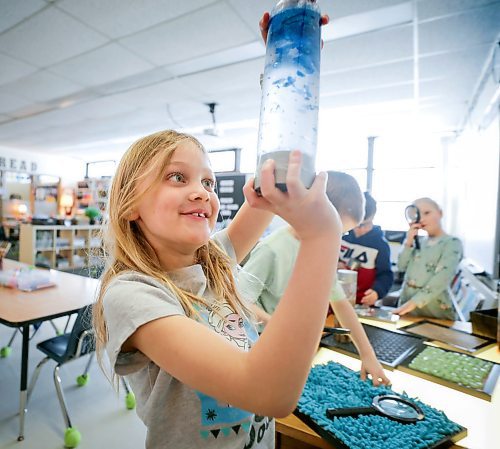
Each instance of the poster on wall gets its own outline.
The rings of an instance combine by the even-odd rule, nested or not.
[[[246,175],[242,173],[216,173],[216,180],[217,192],[220,203],[220,211],[217,220],[216,230],[225,228],[229,224],[236,214],[239,209],[243,204],[245,199],[243,192],[243,187],[246,181]]]

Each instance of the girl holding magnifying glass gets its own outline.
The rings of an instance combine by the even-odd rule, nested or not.
[[[398,258],[398,270],[406,272],[398,305],[399,307],[393,312],[401,315],[410,314],[452,320],[456,320],[456,315],[449,292],[449,287],[463,254],[462,244],[458,238],[446,234],[441,225],[442,211],[436,202],[429,198],[421,198],[414,201],[413,205],[418,209],[417,219],[411,222],[403,249]],[[419,228],[427,232],[427,237],[418,239],[418,246],[414,245]]]

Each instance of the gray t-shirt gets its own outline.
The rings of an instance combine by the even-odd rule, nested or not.
[[[104,296],[104,311],[109,337],[106,349],[112,366],[117,374],[126,376],[137,398],[137,413],[147,428],[146,448],[159,449],[193,449],[197,448],[216,449],[236,448],[268,449],[274,447],[274,420],[232,407],[187,386],[164,371],[140,351],[121,353],[121,346],[140,326],[158,318],[176,315],[185,315],[183,308],[173,292],[160,282],[146,275],[135,272],[128,272],[116,277],[111,283]],[[243,350],[249,350],[257,338],[256,330],[249,321],[242,317],[226,303],[216,315],[211,308],[199,307],[202,323]],[[201,265],[194,265],[169,273],[170,278],[180,287],[205,298],[211,303],[215,299],[207,284]],[[214,240],[235,260],[234,250],[224,230],[214,236]],[[224,321],[220,315],[229,319]],[[230,322],[238,325],[226,325]]]

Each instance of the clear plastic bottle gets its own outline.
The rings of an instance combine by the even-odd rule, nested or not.
[[[321,17],[320,10],[315,0],[280,0],[272,10],[269,26],[263,82],[258,141],[258,156],[255,185],[256,189],[260,189],[260,169],[268,158],[276,161],[276,186],[286,191],[286,175],[290,151],[297,149],[302,152],[302,168],[301,177],[306,187],[310,187],[314,179],[315,171],[319,93],[320,52],[321,42],[320,27]]]

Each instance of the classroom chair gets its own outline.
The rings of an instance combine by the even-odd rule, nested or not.
[[[70,361],[84,356],[89,355],[89,359],[87,363],[83,374],[77,377],[77,385],[82,386],[87,384],[89,377],[88,373],[95,354],[95,346],[94,333],[92,327],[92,306],[86,306],[79,310],[71,332],[60,335],[38,343],[37,348],[46,355],[37,366],[33,374],[28,390],[28,402],[34,388],[42,367],[50,359],[54,360],[57,364],[54,369],[53,376],[55,386],[60,406],[66,426],[64,441],[65,446],[69,448],[74,448],[81,442],[81,433],[72,425],[64,396],[61,379],[59,373],[59,367]],[[126,393],[125,401],[127,409],[131,409],[135,408],[135,396],[130,390],[124,378],[122,378],[122,383]]]
[[[6,346],[0,347],[0,358],[6,358],[10,356],[12,352],[12,346],[15,339],[18,333],[22,333],[22,328],[16,328],[13,332]],[[61,335],[62,333],[66,333],[69,323],[71,319],[71,316],[69,316],[65,326],[64,331],[61,331],[55,324],[52,320],[49,321],[55,331],[56,335]],[[36,334],[43,323],[38,321],[31,326],[33,330],[29,337],[30,341]]]

